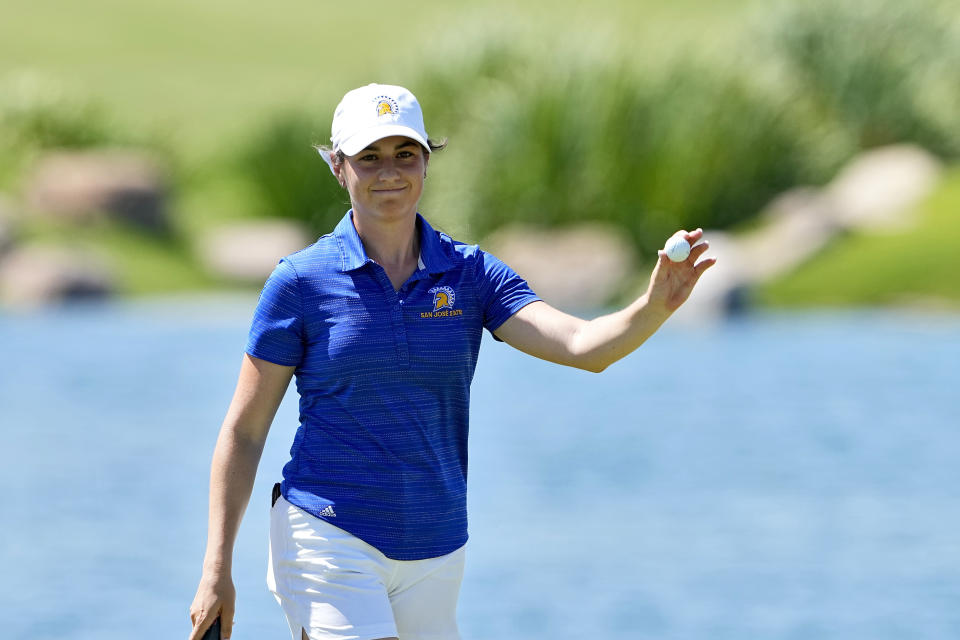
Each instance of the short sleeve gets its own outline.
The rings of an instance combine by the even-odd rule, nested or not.
[[[479,296],[483,311],[483,326],[492,333],[519,310],[532,302],[540,300],[525,280],[506,264],[494,256],[481,250],[478,254],[475,277],[477,281]]]
[[[254,315],[246,347],[246,354],[283,366],[295,366],[300,364],[304,353],[304,347],[302,303],[298,277],[295,269],[289,261],[283,259],[274,270],[264,285]]]

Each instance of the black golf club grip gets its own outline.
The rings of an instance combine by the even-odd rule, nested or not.
[[[220,617],[218,616],[213,623],[204,634],[200,640],[220,640]]]

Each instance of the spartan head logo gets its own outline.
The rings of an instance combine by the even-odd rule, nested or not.
[[[380,117],[390,115],[396,115],[399,111],[399,107],[395,100],[388,96],[379,96],[376,100],[376,105],[377,115]]]
[[[448,286],[433,287],[427,292],[434,294],[433,304],[434,303],[433,311],[435,312],[444,309],[453,309],[455,300],[455,294],[453,289]]]

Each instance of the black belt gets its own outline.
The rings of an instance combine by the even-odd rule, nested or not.
[[[273,507],[281,495],[281,483],[277,483],[273,486],[272,495],[271,508]]]

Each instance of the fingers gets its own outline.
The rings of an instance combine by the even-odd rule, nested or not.
[[[702,241],[692,246],[689,256],[686,260],[672,264],[681,265],[687,264],[692,266],[696,265],[699,258],[708,250],[710,245],[707,241]],[[658,250],[658,264],[665,266],[672,263],[663,249]],[[702,230],[699,235],[702,237]],[[714,263],[717,260],[712,259]]]
[[[709,242],[703,240],[704,233],[702,228],[698,228],[693,231],[679,230],[670,237],[680,235],[685,238],[691,247],[690,256],[680,264],[685,263],[699,267],[701,264],[705,265],[699,270],[699,274],[717,262],[715,258],[706,263],[698,263],[699,258],[709,249]],[[665,257],[665,251],[658,251],[660,264],[665,264],[669,261]]]
[[[219,616],[220,620],[220,636],[211,640],[227,640],[231,637],[233,622],[233,612],[231,611],[228,616],[225,608],[218,610],[201,610],[198,614],[191,613],[191,617],[194,625],[188,640],[202,640],[205,634],[216,621]]]
[[[188,640],[200,640],[203,635],[212,624],[216,616],[206,612],[202,612],[194,621],[194,625]]]
[[[232,635],[232,631],[234,624],[234,611],[232,607],[224,606],[221,612],[221,636],[222,640],[229,640]]]
[[[698,279],[706,270],[716,264],[717,260],[716,258],[706,258],[695,265],[695,272]]]
[[[688,243],[692,246],[698,242],[703,236],[703,231],[701,227],[691,232],[687,232],[683,230],[676,232],[679,234],[683,234]]]
[[[188,640],[201,640],[215,622],[219,616],[220,621],[216,640],[225,640],[229,638],[232,632],[236,593],[229,575],[217,574],[205,574],[202,579],[193,603],[190,608],[190,616],[193,623],[193,628]]]
[[[703,239],[703,230],[699,228],[691,232],[682,230],[670,237],[682,236],[691,246],[690,254],[685,260],[678,262],[671,261],[663,249],[658,251],[658,259],[651,275],[649,287],[647,291],[648,301],[663,305],[668,311],[674,311],[686,301],[704,272],[716,264],[717,258],[704,258],[711,245]]]
[[[669,237],[681,236],[692,246],[698,242],[703,236],[703,231],[701,227],[697,229],[689,232],[682,229],[677,231]]]
[[[693,265],[699,257],[707,250],[710,244],[703,240],[704,233],[702,228],[697,228],[696,230],[689,232],[685,230],[679,230],[670,236],[670,238],[681,237],[690,245],[691,251],[688,259],[680,262],[688,262]],[[670,240],[666,241],[669,245]]]
[[[692,247],[688,260],[691,264],[695,264],[700,256],[702,256],[709,248],[709,244],[707,241],[703,241],[693,246]]]

